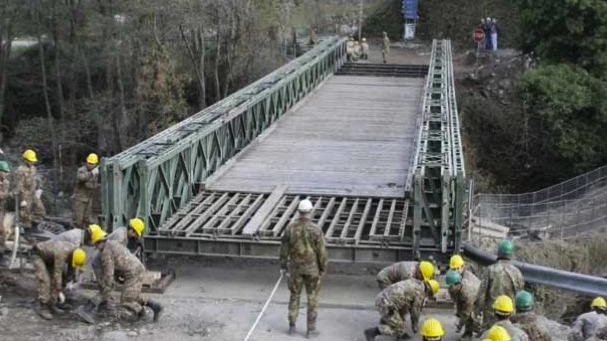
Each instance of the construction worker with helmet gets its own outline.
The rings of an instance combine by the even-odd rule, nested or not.
[[[456,315],[459,319],[456,328],[458,334],[463,328],[464,330],[462,337],[472,337],[473,333],[475,330],[474,305],[480,285],[480,280],[473,275],[463,279],[461,275],[457,270],[452,269],[447,271],[446,276],[446,282],[451,300],[455,303],[456,311]]]
[[[510,317],[514,315],[514,304],[512,299],[506,295],[499,295],[492,304],[496,321],[493,325],[503,327],[508,333],[512,341],[529,341],[529,337],[518,324],[514,324],[510,321]],[[480,338],[490,338],[487,332]]]
[[[316,326],[319,293],[321,281],[327,270],[328,258],[323,231],[315,224],[311,220],[314,208],[310,200],[304,199],[298,205],[298,214],[293,223],[289,224],[283,233],[280,254],[281,273],[287,273],[288,285],[290,292],[290,297],[288,309],[289,335],[294,334],[296,330],[295,326],[299,311],[300,295],[303,287],[305,286],[308,299],[307,322],[307,337],[313,337],[319,335]]]
[[[35,244],[32,250],[32,260],[38,282],[38,303],[35,309],[38,314],[45,319],[53,319],[53,313],[60,313],[64,311],[58,306],[65,302],[64,287],[63,278],[73,281],[77,280],[78,275],[77,270],[82,268],[85,265],[87,256],[84,250],[72,243],[60,240],[53,239]]]
[[[510,335],[506,329],[498,325],[494,325],[488,330],[487,335],[487,337],[482,341],[511,341],[512,339]]]
[[[440,288],[439,284],[436,280],[430,279],[422,281],[412,278],[391,285],[384,289],[376,296],[375,305],[381,317],[380,324],[378,327],[370,328],[365,330],[364,334],[367,341],[373,341],[377,335],[386,335],[407,338],[410,336],[405,333],[405,316],[410,313],[411,327],[413,333],[417,333],[419,320],[422,309],[426,300],[435,296],[438,292]]]
[[[369,46],[369,45],[366,38],[364,37],[362,38],[361,47],[362,51],[361,55],[361,59],[364,60],[368,60]]]
[[[99,158],[97,154],[92,153],[87,156],[85,165],[81,166],[77,171],[77,179],[72,198],[72,218],[75,227],[83,229],[91,223],[92,208],[94,203],[94,199],[98,195],[97,191],[99,187]]]
[[[579,315],[572,326],[570,335],[569,336],[569,340],[574,341],[584,341],[594,335],[597,330],[607,327],[607,317],[606,313],[607,309],[607,303],[604,298],[599,296],[593,299],[590,305],[592,311]]]
[[[438,341],[442,340],[445,333],[444,329],[440,321],[434,318],[427,318],[422,324],[420,331],[421,336],[424,341]]]
[[[38,161],[36,152],[31,149],[26,149],[22,155],[24,164],[18,167],[16,171],[16,182],[15,191],[18,197],[19,203],[19,221],[20,225],[26,228],[36,227],[42,220],[46,214],[45,208],[41,200],[41,196],[43,192],[41,188],[41,181],[37,173],[35,165]]]
[[[9,179],[10,169],[9,165],[7,161],[0,161],[0,260],[2,260],[4,254],[5,248],[5,228],[3,224],[6,211],[7,202],[11,198],[10,185]],[[12,228],[9,226],[5,227],[8,228]]]
[[[413,261],[405,261],[401,262],[398,262],[384,268],[377,274],[376,278],[379,288],[383,289],[394,283],[411,278],[422,280],[432,279],[434,276],[435,268],[432,262],[428,261],[423,261],[419,262]]]
[[[510,318],[510,321],[516,324],[519,324],[521,328],[528,336],[531,341],[550,341],[551,337],[546,327],[539,322],[536,315],[533,310],[534,308],[534,299],[532,294],[524,290],[520,290],[515,297],[516,314]]]
[[[121,306],[124,312],[139,319],[143,317],[145,313],[144,306],[148,306],[154,313],[153,320],[157,322],[164,308],[158,302],[144,298],[141,294],[144,276],[146,269],[139,259],[128,250],[126,246],[116,240],[108,240],[106,232],[96,226],[91,226],[91,241],[100,254],[100,263],[102,271],[102,275],[97,278],[100,288],[102,299],[100,306],[104,306],[109,307],[113,306],[111,294],[116,278],[122,278],[124,281],[121,294],[120,301]]]
[[[482,279],[477,299],[475,303],[476,316],[482,314],[483,318],[482,329],[485,330],[494,323],[493,307],[492,303],[502,294],[514,299],[516,292],[523,290],[524,284],[524,279],[522,274],[519,269],[514,266],[511,261],[514,253],[514,247],[512,241],[508,240],[503,240],[498,244],[497,258],[497,262],[489,266]]]

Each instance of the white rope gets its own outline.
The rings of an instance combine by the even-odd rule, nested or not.
[[[248,341],[253,332],[260,320],[272,299],[276,292],[283,277],[283,273],[281,272],[280,276],[277,281],[270,295],[264,305],[261,311],[258,315],[254,323],[251,327],[243,341]]]

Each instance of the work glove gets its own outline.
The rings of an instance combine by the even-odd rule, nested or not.
[[[93,175],[97,176],[99,173],[99,167],[96,167],[92,169],[91,172]]]
[[[37,199],[40,199],[43,192],[43,190],[42,189],[38,189],[35,191],[35,195]]]
[[[64,292],[59,292],[58,296],[57,300],[58,298],[58,303],[61,304],[65,303],[65,299],[66,299],[64,294],[62,293]]]
[[[22,208],[27,206],[27,203],[24,199],[22,202],[21,200],[20,207],[22,207]]]

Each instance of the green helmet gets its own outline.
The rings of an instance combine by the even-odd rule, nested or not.
[[[10,168],[8,162],[4,161],[0,161],[0,171],[5,172],[10,172]]]
[[[532,308],[534,304],[534,299],[532,294],[524,290],[522,290],[516,293],[515,302],[517,310],[528,310]]]
[[[513,251],[514,247],[512,241],[508,240],[503,240],[499,243],[498,250],[498,257],[503,258],[509,258],[513,255]]]
[[[452,270],[448,270],[446,274],[446,283],[449,287],[456,284],[460,283],[462,279],[460,274],[458,271]]]

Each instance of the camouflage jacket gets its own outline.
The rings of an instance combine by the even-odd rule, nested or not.
[[[98,180],[98,176],[92,173],[85,165],[77,169],[77,181],[76,186],[74,190],[74,199],[81,201],[86,201],[90,200],[95,193],[94,191],[99,187]]]
[[[510,261],[506,260],[498,260],[498,262],[488,267],[487,271],[482,280],[476,304],[478,310],[484,307],[490,307],[496,298],[501,295],[506,295],[514,299],[515,293],[523,289],[524,285],[524,279],[522,274],[519,269],[512,265]]]
[[[280,255],[281,266],[284,270],[288,264],[289,273],[299,275],[303,275],[318,276],[320,272],[325,274],[328,260],[324,237],[322,231],[306,217],[299,217],[293,223],[288,226],[283,234]]]
[[[389,286],[381,291],[376,298],[376,302],[386,310],[398,311],[401,314],[406,311],[410,313],[412,326],[414,330],[417,330],[419,319],[426,297],[425,290],[425,286],[423,282],[416,279],[407,279],[409,280],[400,281]]]
[[[514,324],[508,320],[497,321],[494,325],[502,326],[507,331],[511,338],[511,341],[529,341],[529,337],[523,330],[520,325]],[[487,338],[488,331],[485,331],[480,339],[483,340]]]
[[[384,268],[377,274],[376,278],[381,287],[386,287],[397,282],[409,279],[414,278],[418,270],[419,263],[414,261],[404,261],[395,263]]]
[[[107,296],[113,288],[115,276],[120,276],[126,279],[137,277],[142,275],[145,271],[145,267],[124,245],[117,241],[113,240],[107,240],[101,251],[101,262],[103,274],[100,284],[102,295]]]
[[[595,332],[592,336],[587,339],[587,341],[603,341],[607,340],[607,326],[603,327],[602,327],[595,330]]]
[[[474,307],[475,301],[478,295],[478,291],[480,287],[480,280],[475,275],[468,271],[465,271],[465,275],[462,279],[462,285],[460,290],[456,292],[452,290],[453,286],[449,289],[449,293],[456,306],[456,316],[461,319],[465,319],[471,316],[474,312]]]
[[[570,340],[581,341],[585,340],[594,335],[595,331],[607,326],[607,316],[603,314],[600,314],[594,311],[592,311],[581,315],[577,318],[572,326],[571,333],[569,338]]]
[[[66,241],[52,239],[36,244],[33,251],[38,254],[47,265],[47,268],[52,271],[51,274],[52,288],[56,291],[52,294],[56,295],[63,289],[63,276],[65,272],[67,280],[75,279],[76,273],[70,262],[72,253],[78,246]]]
[[[9,200],[12,195],[10,191],[10,184],[9,180],[6,178],[2,181],[0,181],[0,215],[1,215],[8,211],[11,211],[10,207],[14,207],[14,203],[13,202],[9,202]]]
[[[84,229],[74,228],[59,234],[54,237],[55,240],[59,240],[71,243],[77,246],[77,247],[81,247],[85,242],[85,233]]]
[[[511,322],[520,325],[521,329],[528,335],[530,341],[550,341],[551,337],[546,327],[540,324],[535,313],[531,312],[525,312],[521,313],[518,313],[511,317]]]
[[[128,239],[127,228],[125,227],[119,227],[114,229],[113,229],[112,233],[110,233],[107,237],[107,239],[112,240],[118,241],[121,245],[127,246]]]
[[[35,192],[40,186],[40,180],[37,174],[37,169],[33,166],[20,165],[17,169],[15,173],[16,179],[15,190],[18,195],[19,201],[32,201],[35,196]]]

